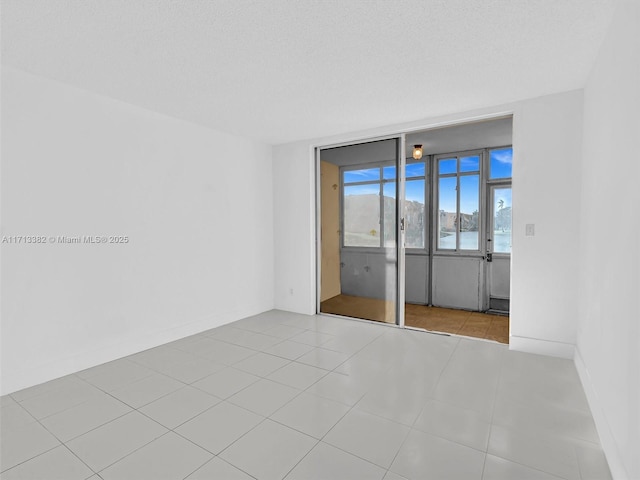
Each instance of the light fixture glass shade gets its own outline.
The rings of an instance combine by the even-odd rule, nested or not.
[[[414,145],[413,152],[412,157],[417,160],[422,159],[423,153],[422,145]]]

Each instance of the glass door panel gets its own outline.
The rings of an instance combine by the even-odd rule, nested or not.
[[[320,195],[321,220],[320,231],[320,312],[388,323],[397,323],[398,270],[397,216],[398,180],[398,149],[399,139],[393,139],[319,150],[321,176]],[[334,272],[332,277],[325,276],[324,271]]]
[[[438,192],[438,208],[439,212],[438,217],[437,249],[448,249],[455,250],[457,243],[457,177],[453,177],[443,177],[439,179]]]
[[[491,311],[500,312],[504,314],[508,313],[510,302],[510,262],[512,239],[512,190],[510,182],[489,185],[487,207],[488,211],[486,256],[487,260],[486,304]]]
[[[459,250],[471,250],[475,251],[479,250],[479,175],[467,175],[460,177],[460,241]]]
[[[511,254],[512,230],[512,203],[511,186],[506,187],[491,187],[493,209],[492,220],[490,249],[492,253],[501,254]]]

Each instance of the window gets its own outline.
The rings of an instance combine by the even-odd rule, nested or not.
[[[492,181],[494,179],[511,178],[512,176],[512,170],[513,152],[512,147],[507,147],[505,148],[493,149],[489,151],[490,163],[490,173],[489,177]]]
[[[499,254],[510,254],[512,238],[512,194],[511,184],[513,157],[512,147],[502,147],[489,150],[489,173],[490,203],[492,215],[489,226],[490,251]]]
[[[413,163],[407,163],[405,171],[406,180],[405,187],[405,248],[417,248],[424,249],[426,244],[426,221],[425,200],[426,196],[425,167],[425,161]]]
[[[389,244],[393,245],[395,241],[395,166],[381,166],[379,167],[343,171],[343,246],[348,247],[381,247]]]
[[[343,171],[343,246],[348,247],[396,247],[396,165],[382,165],[378,167]],[[406,248],[424,248],[426,235],[425,212],[425,161],[406,164],[405,215]]]
[[[481,157],[479,153],[470,155],[450,156],[437,158],[438,184],[438,206],[437,249],[442,250],[462,250],[479,251],[480,214],[480,171]]]
[[[512,229],[512,203],[511,186],[497,187],[492,189],[493,216],[492,223],[492,251],[495,253],[511,253]]]

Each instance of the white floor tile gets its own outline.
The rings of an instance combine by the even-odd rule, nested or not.
[[[488,453],[536,469],[570,480],[578,480],[580,476],[577,458],[573,445],[561,439],[539,435],[526,434],[511,429],[493,425],[491,430]]]
[[[7,471],[2,473],[2,480],[26,480],[30,479],[35,480],[39,479],[54,480],[85,480],[93,475],[93,471],[83,463],[65,447],[61,445],[15,467]]]
[[[169,429],[173,429],[217,404],[221,401],[221,400],[199,389],[188,386],[171,393],[139,409],[140,412],[148,416]]]
[[[590,414],[574,410],[568,410],[545,404],[522,404],[503,398],[497,398],[495,412],[492,420],[494,424],[526,432],[540,432],[547,435],[557,435],[563,437],[569,437],[597,443],[599,440],[594,421]]]
[[[264,331],[264,334],[277,337],[283,339],[288,339],[298,334],[303,333],[304,329],[286,325],[281,324],[268,329]]]
[[[209,347],[206,351],[202,351],[200,355],[214,362],[228,365],[232,365],[256,353],[255,350],[240,346],[220,341],[207,339],[210,343]]]
[[[242,342],[237,342],[237,346],[238,345],[258,351],[261,351],[283,341],[283,339],[278,337],[271,336],[260,333],[255,333],[247,338],[242,340]]]
[[[287,340],[284,341],[274,345],[264,350],[264,352],[291,360],[295,360],[313,349],[315,347]]]
[[[316,316],[312,315],[306,315],[298,314],[287,312],[289,317],[283,317],[280,322],[280,324],[292,326],[299,328],[306,329],[310,329],[315,330],[319,322],[323,321],[325,317]]]
[[[10,430],[2,428],[0,431],[0,467],[3,471],[43,453],[59,445],[59,441],[37,422],[31,422]]]
[[[392,464],[390,470],[409,479],[439,480],[450,479],[481,480],[485,454],[476,450],[416,430],[412,430],[405,441]]]
[[[172,348],[184,351],[189,351],[192,344],[197,341],[207,336],[207,332],[201,332],[201,333],[185,337],[172,342],[167,343],[166,346]]]
[[[292,362],[274,372],[266,378],[298,389],[303,390],[315,383],[329,373],[325,370],[295,362]]]
[[[231,367],[228,367],[200,380],[191,385],[197,388],[222,399],[228,398],[243,389],[259,380],[261,378]]]
[[[584,442],[576,442],[575,448],[582,480],[611,480],[612,476],[605,456],[600,446]]]
[[[491,455],[487,455],[482,480],[558,480],[560,478],[544,472],[498,457]]]
[[[369,384],[362,381],[356,376],[347,375],[331,372],[307,389],[308,392],[352,406],[354,405],[362,398],[369,388]]]
[[[168,430],[152,420],[135,411],[128,414],[89,432],[66,443],[71,450],[95,471],[99,471],[155,439],[166,433]]]
[[[234,395],[228,399],[229,402],[266,417],[270,415],[285,405],[301,392],[291,387],[266,379],[262,379]]]
[[[109,392],[135,382],[141,380],[154,374],[153,370],[126,359],[122,359],[85,370],[79,374],[89,383],[105,391]]]
[[[522,352],[510,351],[508,356],[510,361],[504,363],[501,375],[506,379],[513,379],[517,380],[525,377],[530,383],[541,385],[561,385],[567,383],[580,383],[574,363],[571,360],[548,356],[538,355]]]
[[[333,338],[321,344],[320,346],[325,349],[334,351],[349,355],[350,356],[362,350],[370,341],[369,339],[355,339],[343,338],[335,335]]]
[[[409,480],[405,477],[403,477],[391,471],[388,471],[383,480]]]
[[[16,401],[21,402],[27,399],[38,396],[51,391],[61,388],[66,388],[74,384],[78,383],[78,378],[74,375],[67,375],[67,376],[56,379],[11,393],[11,397]]]
[[[224,480],[254,480],[254,477],[252,477],[226,462],[218,457],[216,457],[190,475],[184,480],[213,480],[217,479]]]
[[[12,395],[2,395],[4,396],[0,396],[0,408],[3,407],[16,404],[18,403],[10,396]]]
[[[382,480],[386,472],[386,470],[325,443],[319,442],[287,476],[285,480],[324,480],[328,479],[335,480]]]
[[[41,420],[42,424],[59,439],[64,442],[69,440],[107,423],[133,410],[130,407],[116,399],[104,393],[102,396],[91,399],[81,404],[45,418]]]
[[[349,407],[343,404],[305,392],[292,400],[271,416],[270,418],[278,422],[314,437],[320,439],[349,411]]]
[[[522,377],[510,378],[508,373],[501,376],[498,391],[498,397],[515,402],[528,405],[540,406],[584,413],[590,415],[590,409],[583,389],[580,383],[572,382],[555,382],[552,384],[546,381],[542,380],[538,382],[532,381],[523,382]]]
[[[199,338],[191,342],[181,345],[180,345],[179,349],[185,352],[199,356],[205,356],[210,354],[216,350],[221,344],[229,345],[224,342],[215,340],[215,337],[204,336],[200,336]]]
[[[242,344],[243,340],[247,339],[255,334],[255,332],[242,329],[231,326],[223,326],[215,329],[211,331],[208,335],[216,340],[223,341],[234,344]]]
[[[333,335],[326,334],[314,331],[308,330],[290,338],[291,341],[313,346],[318,347],[327,342],[335,338]]]
[[[433,393],[433,398],[442,402],[478,412],[480,414],[483,421],[490,421],[495,404],[497,379],[486,379],[482,376],[470,373],[444,371]]]
[[[20,405],[36,418],[41,419],[80,404],[90,399],[102,396],[104,393],[95,387],[77,378],[76,380],[68,383],[63,388],[59,388],[48,391],[38,396],[32,397],[20,402]]]
[[[175,430],[179,434],[215,454],[219,453],[262,421],[263,417],[226,402],[222,402],[182,425]]]
[[[199,468],[213,458],[212,454],[197,446],[172,432],[165,435],[153,441],[102,471],[99,475],[105,480],[121,480],[125,479],[146,480],[167,480],[182,479]]]
[[[165,375],[157,373],[143,379],[114,390],[109,393],[133,408],[139,408],[160,398],[180,388],[184,387],[183,383]]]
[[[333,428],[324,438],[325,442],[362,458],[382,467],[388,469],[397,453],[409,430],[406,426],[379,417],[355,410],[350,410]]]
[[[234,322],[233,327],[239,328],[254,332],[260,333],[280,324],[281,320],[277,312],[272,315],[268,312],[254,316],[245,318]]]
[[[313,366],[327,370],[333,370],[348,359],[350,355],[343,353],[321,348],[316,348],[297,359],[297,362]]]
[[[592,480],[612,478],[575,368],[572,361],[509,351],[505,345],[390,328],[379,324],[282,312],[274,310],[5,396],[0,399],[0,464],[3,478],[41,478],[86,478],[101,480],[81,463],[112,477],[209,479],[288,478],[383,478],[387,480],[416,480],[448,478],[479,479],[484,467],[484,478]],[[34,416],[66,443],[67,453],[56,439]],[[126,407],[111,394],[131,404]]]
[[[254,355],[243,360],[235,364],[233,367],[260,377],[264,377],[284,366],[291,362],[284,358],[259,352]]]
[[[223,369],[227,367],[224,365],[215,363],[211,361],[200,357],[197,357],[188,362],[178,364],[163,370],[164,374],[186,384],[191,384]]]
[[[220,454],[221,458],[244,471],[257,478],[268,480],[282,479],[316,444],[317,440],[267,419]],[[247,452],[252,452],[248,456]]]
[[[165,346],[160,346],[131,356],[126,358],[129,360],[156,371],[164,372],[164,370],[173,366],[189,362],[194,360],[194,356],[186,352]]]
[[[424,409],[414,424],[414,428],[467,446],[478,450],[486,452],[487,448],[490,430],[490,424],[481,420],[481,415],[476,412],[435,401],[431,401],[426,404]]]
[[[35,422],[36,420],[31,414],[15,401],[11,400],[11,402],[7,401],[0,408],[0,425],[3,430],[9,430],[21,427],[29,423]]]
[[[411,385],[404,385],[400,387],[383,383],[377,384],[369,390],[357,404],[355,408],[411,427],[423,409],[428,399],[427,395],[418,382]]]
[[[391,367],[389,360],[385,358],[385,352],[370,354],[363,351],[353,356],[334,369],[334,373],[339,373],[345,375],[349,375],[361,381],[373,382],[374,381],[379,382],[381,377],[392,378],[385,375]]]

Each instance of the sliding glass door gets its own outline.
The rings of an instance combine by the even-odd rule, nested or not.
[[[358,144],[318,150],[320,219],[319,230],[319,312],[402,325],[404,311],[398,308],[398,298],[404,298],[403,281],[399,281],[404,259],[404,224],[400,214],[405,182],[398,173],[404,171],[403,147],[403,139],[399,137]]]

